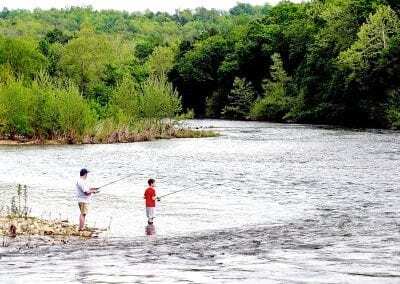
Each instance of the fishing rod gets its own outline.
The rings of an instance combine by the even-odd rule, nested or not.
[[[192,189],[197,189],[201,187],[199,184],[199,186],[192,188],[194,187],[181,189],[180,190],[174,191],[170,193],[157,197],[157,199],[160,199],[165,197],[168,196],[184,191]]]
[[[134,175],[134,173],[132,173],[116,180],[114,180],[108,183],[104,184],[99,187],[96,187],[97,190],[101,189],[99,188],[103,188],[105,187],[118,182],[128,178]]]
[[[159,197],[157,198],[159,199],[164,198],[164,197],[172,195],[177,193],[180,192],[187,190],[189,189],[182,189],[180,190],[179,190],[166,194]]]

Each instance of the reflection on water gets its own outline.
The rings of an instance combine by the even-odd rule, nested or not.
[[[156,232],[155,225],[151,223],[151,224],[149,223],[145,228],[145,234],[148,236],[155,236]]]
[[[84,166],[92,170],[91,182],[98,185],[134,172],[132,178],[104,189],[95,199],[90,209],[88,218],[91,225],[110,229],[106,237],[90,241],[29,249],[24,247],[19,253],[9,249],[0,250],[0,282],[79,282],[92,283],[139,282],[252,283],[256,282],[267,283],[400,283],[398,264],[400,260],[399,195],[400,137],[398,133],[382,131],[355,131],[329,128],[249,122],[237,122],[204,120],[187,122],[196,127],[212,127],[224,134],[218,138],[165,140],[143,143],[113,145],[0,147],[0,200],[5,203],[10,195],[7,186],[20,182],[32,185],[30,197],[34,215],[50,218],[68,218],[77,222],[78,213],[74,199],[74,181],[80,168]],[[156,221],[157,236],[148,237],[143,196],[146,180],[151,177],[157,179],[157,191],[161,195],[185,188],[189,190],[165,198],[158,204]]]

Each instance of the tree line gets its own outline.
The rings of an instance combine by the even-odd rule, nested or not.
[[[112,128],[135,124],[138,119],[172,117],[183,112],[193,112],[198,117],[265,120],[269,121],[328,124],[361,127],[400,128],[400,4],[394,0],[315,0],[299,4],[283,1],[276,5],[255,6],[239,3],[228,11],[209,10],[204,8],[192,10],[177,10],[174,14],[149,12],[133,13],[114,11],[97,11],[90,8],[77,8],[27,11],[3,9],[0,13],[0,122],[3,133],[39,136],[49,136],[59,133],[85,133],[107,123]]]

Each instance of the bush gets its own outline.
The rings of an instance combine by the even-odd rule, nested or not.
[[[290,108],[290,104],[288,98],[278,94],[271,94],[255,102],[252,107],[250,113],[250,118],[260,120],[279,121],[283,121],[284,116],[289,112]]]
[[[165,77],[151,77],[147,80],[146,80],[142,87],[143,94],[141,98],[141,111],[142,117],[147,118],[169,118],[173,117],[178,114],[181,110],[181,101],[176,90],[174,90],[171,83],[167,82]]]
[[[7,135],[14,137],[17,135],[30,136],[34,133],[31,125],[34,109],[34,102],[32,94],[20,81],[12,81],[8,83],[0,86],[0,122],[2,135]]]
[[[95,124],[95,114],[91,110],[88,104],[81,96],[77,88],[70,85],[61,88],[53,85],[47,81],[35,80],[31,84],[27,85],[18,80],[13,80],[0,86],[0,132],[2,136],[9,136],[14,139],[16,135],[28,138],[46,139],[61,136],[66,136],[74,140],[79,139]]]
[[[125,77],[122,81],[112,93],[109,108],[109,116],[114,118],[118,122],[132,122],[140,117],[140,88],[131,78]]]
[[[88,131],[94,126],[96,120],[95,117],[95,113],[90,109],[88,104],[80,94],[77,88],[73,86],[69,86],[64,90],[55,90],[55,94],[58,104],[59,120],[59,124],[61,131],[63,134],[73,138],[80,138]]]
[[[112,95],[110,106],[110,115],[120,122],[125,121],[132,123],[141,118],[155,118],[153,119],[170,118],[176,116],[181,110],[181,103],[180,98],[177,93],[173,88],[171,84],[167,82],[165,78],[150,77],[142,84],[135,83],[129,78],[125,78],[121,84],[115,90]]]
[[[47,60],[38,50],[37,42],[33,40],[22,38],[6,38],[0,37],[0,65],[7,64],[11,67],[12,72],[19,77],[33,78],[39,71],[47,66]]]

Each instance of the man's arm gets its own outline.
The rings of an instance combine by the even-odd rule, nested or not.
[[[98,188],[93,187],[91,188],[90,188],[85,185],[83,185],[83,193],[84,191],[85,195],[89,196],[90,195],[98,192]]]
[[[93,193],[97,193],[98,192],[98,188],[90,188],[90,192]]]

